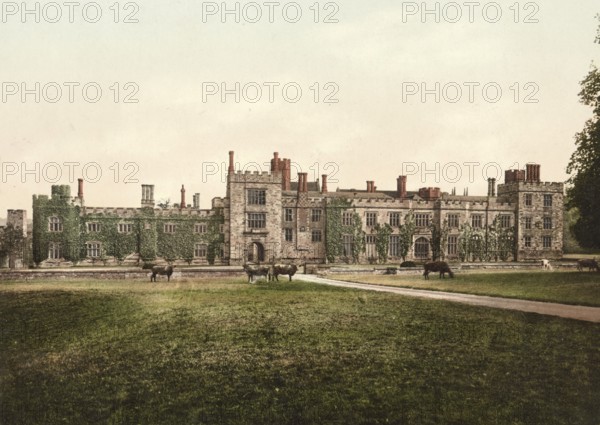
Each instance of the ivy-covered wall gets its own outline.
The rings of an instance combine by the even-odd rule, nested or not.
[[[52,197],[42,196],[33,196],[33,260],[38,265],[48,259],[49,243],[54,242],[61,244],[62,259],[75,263],[88,258],[87,243],[99,243],[101,247],[101,255],[95,259],[102,260],[113,258],[120,263],[128,256],[138,253],[141,261],[151,261],[160,256],[168,261],[182,260],[191,263],[195,258],[195,243],[205,244],[207,248],[206,261],[211,264],[221,255],[221,249],[224,239],[220,229],[225,220],[221,209],[214,209],[210,215],[182,215],[180,210],[159,214],[152,208],[144,208],[122,212],[107,210],[103,212],[88,212],[75,203],[71,197],[69,186],[52,186]],[[62,224],[62,231],[50,231],[50,217],[58,217]],[[201,233],[195,232],[195,224],[205,224],[206,231]],[[165,231],[165,224],[171,224],[175,227],[172,233]],[[119,229],[119,224],[130,225],[126,228]]]

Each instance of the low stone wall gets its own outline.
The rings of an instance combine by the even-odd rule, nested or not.
[[[129,279],[130,280],[150,280],[151,271],[138,268],[74,268],[64,269],[34,269],[6,270],[0,271],[0,281],[29,280],[57,280],[96,279],[119,280]],[[198,278],[217,277],[246,276],[241,267],[224,267],[196,268],[195,267],[178,269],[172,274],[171,279],[188,278]],[[166,280],[166,276],[158,276],[157,281]]]
[[[113,280],[150,280],[151,272],[140,268],[128,267],[71,267],[73,268],[9,269],[0,270],[0,281],[31,280],[102,279]],[[305,273],[322,275],[351,274],[422,274],[423,267],[410,267],[402,268],[392,265],[367,266],[307,264]],[[171,279],[190,278],[231,277],[241,277],[246,275],[241,266],[213,266],[209,267],[177,267]],[[541,266],[538,262],[522,263],[513,262],[509,263],[474,263],[450,264],[451,270],[464,272],[486,270],[541,270]],[[551,263],[555,270],[567,269],[572,270],[576,269],[577,263],[573,261],[556,261]],[[298,274],[304,274],[304,265],[298,269]],[[158,276],[158,280],[166,280],[166,276]]]

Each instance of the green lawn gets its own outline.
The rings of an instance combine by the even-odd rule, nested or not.
[[[600,273],[594,272],[562,271],[548,271],[537,270],[528,272],[519,271],[485,272],[477,271],[455,272],[455,279],[439,279],[439,273],[430,273],[429,280],[425,280],[421,273],[413,274],[385,275],[363,275],[359,274],[335,275],[328,276],[333,279],[365,283],[412,288],[425,289],[514,298],[571,304],[594,306],[600,306]]]
[[[139,281],[95,281],[0,284],[0,423],[7,424],[363,424],[597,424],[600,413],[600,348],[598,344],[600,325],[535,315],[323,286],[300,282],[248,285],[241,279],[183,280],[155,284]]]

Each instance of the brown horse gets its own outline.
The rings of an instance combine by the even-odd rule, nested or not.
[[[429,262],[424,264],[424,272],[423,274],[426,280],[430,272],[440,272],[440,278],[444,278],[445,273],[449,274],[450,278],[454,278],[454,274],[451,270],[446,262],[442,261],[437,261],[433,262]]]

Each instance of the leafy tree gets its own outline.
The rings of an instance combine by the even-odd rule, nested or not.
[[[600,248],[600,72],[596,66],[592,64],[590,71],[581,83],[580,102],[592,108],[593,116],[587,120],[583,130],[575,135],[576,150],[572,155],[566,170],[571,176],[569,180],[570,186],[567,191],[569,208],[577,208],[579,218],[572,228],[573,233],[582,247],[589,248]],[[594,43],[600,44],[600,26]]]
[[[383,226],[378,223],[375,227],[375,230],[377,234],[376,246],[378,257],[378,261],[381,263],[386,263],[388,258],[389,242],[390,236],[392,232],[392,228],[389,224],[385,223]]]
[[[414,216],[413,212],[409,211],[405,216],[404,225],[401,226],[399,236],[399,253],[402,258],[403,262],[406,261],[406,257],[408,254],[413,244],[413,238],[416,228]]]

